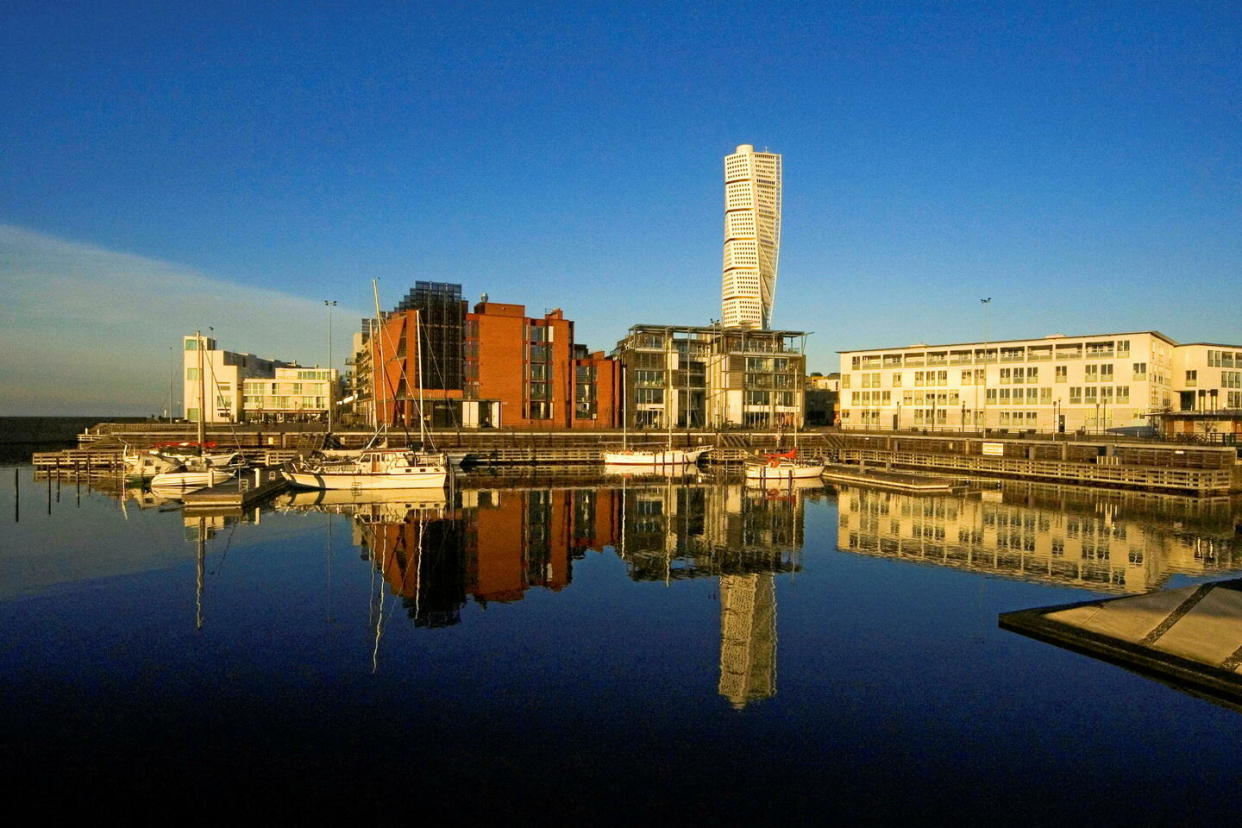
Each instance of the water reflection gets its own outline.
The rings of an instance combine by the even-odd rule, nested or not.
[[[718,482],[666,481],[659,483],[624,480],[588,485],[464,485],[448,499],[411,501],[409,492],[375,493],[301,493],[279,497],[274,507],[287,511],[318,511],[349,516],[353,541],[385,587],[373,593],[372,617],[376,668],[386,615],[385,594],[398,598],[407,617],[418,627],[436,628],[460,624],[466,603],[516,602],[534,587],[558,592],[572,582],[573,562],[592,550],[612,549],[624,563],[630,580],[666,582],[717,577],[720,608],[719,692],[737,709],[776,692],[776,596],[774,575],[800,570],[805,502],[826,496],[821,486],[768,490]]]
[[[1140,592],[1158,588],[1174,573],[1198,577],[1242,569],[1242,545],[1239,541],[1235,503],[1226,498],[1192,498],[1136,492],[1114,492],[1064,487],[1012,483],[972,494],[944,496],[909,495],[855,487],[842,487],[839,496],[838,548],[847,551],[1097,590]]]

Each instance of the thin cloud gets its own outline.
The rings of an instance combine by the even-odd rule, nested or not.
[[[181,336],[211,327],[222,348],[308,364],[327,362],[327,313],[321,301],[226,282],[171,263],[69,241],[9,225],[0,225],[0,284],[4,284],[4,301],[0,303],[0,415],[153,414],[167,408],[170,388],[179,374]],[[339,366],[349,346],[350,331],[339,323],[366,315],[362,310],[335,308],[334,357]]]

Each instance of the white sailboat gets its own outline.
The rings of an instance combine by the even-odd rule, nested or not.
[[[604,451],[603,460],[606,467],[639,467],[643,470],[673,469],[679,471],[697,463],[701,456],[711,450],[714,446],[709,445],[690,448],[674,448],[672,444],[672,418],[669,412],[669,406],[665,405],[665,417],[667,428],[667,447],[663,449],[628,449],[628,412],[626,408],[627,398],[623,381],[621,392],[623,433],[621,451]]]
[[[204,385],[203,364],[204,343],[200,331],[196,331],[196,346],[198,361],[199,393],[197,427],[197,439],[192,454],[189,446],[184,447],[182,454],[157,455],[153,453],[149,456],[171,461],[180,461],[175,467],[153,474],[150,485],[152,491],[162,496],[181,494],[221,483],[233,477],[241,465],[238,454],[234,452],[212,454],[207,452],[208,444],[205,439],[205,415],[206,401]]]
[[[421,450],[369,448],[361,451],[357,456],[334,460],[328,458],[291,463],[282,473],[293,486],[306,489],[387,489],[444,488],[449,474],[447,456],[442,452]],[[415,346],[417,350],[418,373],[420,445],[425,447],[427,443],[425,425],[422,375],[421,316],[416,310]],[[377,286],[373,281],[377,325],[376,332],[381,338],[378,343],[380,357],[375,372],[377,382],[380,375],[387,376],[382,337],[382,316],[380,311]]]
[[[822,461],[815,459],[804,459],[799,457],[797,422],[796,418],[793,436],[793,448],[786,452],[769,453],[747,461],[744,467],[744,475],[748,482],[757,482],[762,483],[814,479],[820,479],[826,466]]]

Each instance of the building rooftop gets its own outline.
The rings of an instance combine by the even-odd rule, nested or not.
[[[1063,340],[1090,340],[1149,334],[1159,338],[1172,345],[1177,346],[1181,344],[1157,330],[1137,331],[1073,335],[1055,334],[1045,336],[1003,340],[999,339],[991,339],[982,341],[932,344],[922,343],[886,347],[838,350],[838,354],[880,351],[897,351],[915,349],[935,349],[1001,345],[1019,342],[1026,343],[1057,342]],[[1185,343],[1189,344],[1206,344],[1204,343]],[[1223,346],[1227,347],[1241,347],[1239,346]]]

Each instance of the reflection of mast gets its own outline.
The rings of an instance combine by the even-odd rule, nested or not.
[[[729,699],[734,708],[740,710],[752,701],[772,697],[776,691],[776,601],[773,575],[769,574],[725,575],[720,577],[721,639],[719,693]]]
[[[199,517],[197,531],[196,558],[196,630],[201,631],[204,622],[203,617],[203,606],[202,599],[204,590],[205,570],[205,517]]]

